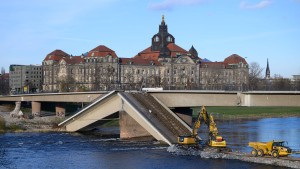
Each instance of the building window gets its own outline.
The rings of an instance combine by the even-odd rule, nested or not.
[[[155,42],[159,42],[160,38],[157,36],[155,36],[154,40]]]
[[[167,42],[172,42],[173,41],[171,36],[168,36],[167,38]]]

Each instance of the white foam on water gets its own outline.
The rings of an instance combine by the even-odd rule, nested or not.
[[[120,151],[135,150],[155,150],[166,149],[166,147],[128,147],[126,148],[114,148],[110,150],[115,151]]]

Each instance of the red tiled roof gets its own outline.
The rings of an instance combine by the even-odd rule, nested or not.
[[[116,51],[114,51],[107,47],[103,45],[100,45],[90,51],[88,52],[87,57],[107,57],[105,56],[110,55],[114,58],[118,57],[117,56],[115,52]]]
[[[53,60],[58,61],[64,57],[68,56],[70,55],[61,50],[57,49],[58,50],[55,50],[47,55],[44,60],[45,61],[49,60]]]
[[[62,59],[66,61],[67,64],[79,64],[84,62],[84,58],[83,58],[80,56],[72,56],[63,58]]]
[[[229,64],[239,64],[241,62],[244,64],[248,64],[245,59],[245,58],[242,57],[236,54],[233,54],[229,56],[230,57],[225,58],[224,63]]]
[[[158,60],[159,54],[160,56],[160,51],[151,51],[151,46],[149,47],[137,54],[134,58],[144,59],[157,60]],[[188,54],[188,51],[185,50],[174,43],[169,43],[167,47],[171,52],[171,56],[174,57],[176,57],[176,54],[179,53],[184,54]]]
[[[173,52],[177,52],[183,54],[188,54],[188,51],[187,51],[174,43],[169,43],[167,46],[170,51]]]
[[[154,65],[158,66],[161,64],[156,60],[147,59],[135,58],[120,58],[120,64],[123,65],[129,64],[130,61],[132,65],[151,65],[151,63],[154,63]]]
[[[139,59],[158,60],[158,57],[160,53],[159,51],[151,51],[151,47],[149,47],[139,53],[135,56],[133,57]]]

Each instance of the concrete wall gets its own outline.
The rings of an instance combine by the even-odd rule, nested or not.
[[[288,94],[290,95],[285,94],[281,94],[277,93],[278,94],[242,94],[242,106],[300,106],[300,95],[296,95]]]
[[[206,106],[300,106],[300,92],[274,92],[270,91],[266,92],[246,92],[242,93],[236,92],[217,92],[217,91],[209,93],[210,92],[195,92],[171,92],[170,93],[164,92],[153,92],[150,94],[154,96],[159,100],[168,107],[199,107],[203,105]]]
[[[121,110],[121,99],[116,95],[109,98],[102,104],[97,104],[85,111],[84,113],[77,117],[74,117],[72,121],[68,122],[66,125],[66,131],[71,131],[71,132],[79,130],[105,117]],[[116,106],[111,106],[111,105],[115,105]]]
[[[33,101],[31,102],[32,106],[32,114],[33,116],[38,115],[40,115],[41,109],[41,102],[37,102]]]
[[[90,102],[97,98],[98,97],[104,94],[104,92],[98,92],[90,93],[92,92],[86,93],[76,92],[78,93],[54,93],[36,94],[20,95],[0,96],[0,101],[37,101],[44,102],[42,101],[53,102]]]
[[[300,92],[298,91],[290,92],[292,91],[280,92],[269,91],[259,92],[245,92],[241,93],[237,92],[213,91],[192,91],[184,90],[182,91],[173,91],[151,92],[150,93],[161,101],[162,103],[168,107],[199,107],[203,105],[208,106],[300,106]],[[90,102],[104,93],[104,92],[80,92],[76,93],[62,93],[42,94],[24,95],[4,96],[0,96],[0,101],[18,101],[57,102]]]
[[[198,107],[203,105],[208,106],[236,106],[238,105],[238,101],[237,94],[235,93],[218,93],[220,94],[214,93],[189,93],[185,92],[187,93],[152,93],[150,94],[154,96],[159,100],[165,105],[168,107]]]
[[[120,111],[122,112],[119,112],[120,120],[119,119],[120,131],[120,138],[123,139],[135,138],[142,137],[151,137],[153,138],[149,132],[143,128],[140,124],[124,111]]]

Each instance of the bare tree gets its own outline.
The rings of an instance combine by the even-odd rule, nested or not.
[[[76,84],[75,83],[75,79],[70,75],[65,76],[67,77],[61,78],[58,80],[59,87],[59,91],[62,92],[67,92],[74,91],[75,89]]]
[[[161,82],[161,78],[160,75],[154,75],[154,83],[155,87],[161,87],[161,84],[160,86]]]
[[[115,75],[115,68],[110,65],[109,65],[107,66],[106,66],[104,71],[102,75],[102,79],[104,83],[105,89],[106,90],[111,90],[113,86],[114,81],[116,76]]]
[[[93,89],[91,90],[97,90],[95,91],[101,90],[101,86],[102,80],[101,72],[103,68],[104,67],[100,66],[100,64],[96,63],[94,66],[94,71],[92,72],[93,76],[92,76],[94,79],[93,78],[94,82]]]
[[[296,79],[293,84],[294,90],[295,90],[299,91],[300,89],[300,80],[298,79]]]
[[[126,89],[132,90],[135,85],[134,83],[134,79],[133,72],[130,70],[129,72],[125,73],[124,78],[125,76],[126,81],[124,82],[128,84],[127,86],[128,88]],[[148,79],[143,79],[146,80]]]
[[[9,93],[9,82],[8,78],[6,78],[5,74],[5,70],[2,66],[0,76],[0,93],[1,95],[5,95]]]
[[[161,81],[161,84],[160,84],[163,88],[164,89],[169,89],[170,86],[168,82],[168,78],[165,76],[164,76]]]
[[[259,64],[256,62],[252,62],[251,64],[250,62],[249,71],[249,89],[252,90],[257,90],[259,87],[259,82],[262,77],[262,72],[263,68],[261,68]]]
[[[275,90],[283,91],[290,90],[292,88],[291,81],[290,79],[284,78],[280,75],[275,74],[274,77],[272,85],[274,91]]]

